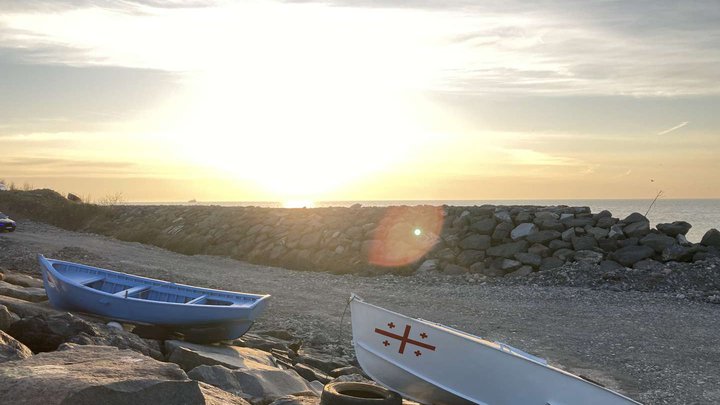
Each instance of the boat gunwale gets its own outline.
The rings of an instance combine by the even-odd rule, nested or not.
[[[352,293],[351,300],[394,315],[405,319],[409,319],[438,329],[444,332],[448,332],[455,336],[475,342],[487,347],[530,363],[535,366],[545,368],[560,373],[596,387],[604,391],[609,392],[638,405],[643,404],[615,391],[548,364],[543,364],[534,360],[513,352],[503,350],[501,345],[484,339],[466,332],[458,331],[444,325],[419,318],[414,318],[367,302],[357,295]],[[359,345],[364,349],[397,367],[416,376],[419,375],[413,371],[410,371],[396,361],[387,358],[376,354],[375,351],[370,350],[358,341],[354,340],[355,344]],[[431,380],[424,378],[420,378],[424,381],[462,398],[475,402],[475,400],[467,398],[463,395],[458,394],[453,390],[447,388],[443,385]]]
[[[189,307],[187,303],[182,303],[152,300],[133,297],[119,297],[111,293],[99,290],[80,283],[64,275],[51,265],[57,263],[75,266],[87,269],[110,273],[116,275],[138,279],[142,282],[144,280],[155,283],[159,283],[168,286],[182,287],[212,293],[205,295],[210,295],[216,293],[248,296],[255,299],[251,305],[243,305],[242,303],[234,302],[230,305],[220,305],[190,304],[189,306],[198,307],[217,308],[254,309],[263,302],[269,299],[272,296],[268,294],[258,294],[244,293],[225,290],[213,289],[182,284],[140,276],[82,264],[60,260],[48,258],[41,254],[38,254],[38,258],[43,267],[63,282],[81,288],[109,297],[118,298],[125,300],[132,300],[149,304],[166,305],[175,305]]]

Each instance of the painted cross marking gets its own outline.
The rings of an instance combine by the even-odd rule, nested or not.
[[[435,351],[436,347],[419,341],[414,340],[409,337],[410,336],[411,326],[406,324],[403,336],[377,328],[375,328],[375,332],[381,335],[394,339],[398,340],[401,342],[398,353],[404,354],[405,349],[407,344],[413,345],[433,351]],[[417,349],[414,354],[419,357],[422,353]],[[386,347],[390,344],[386,339],[383,343]],[[388,344],[384,343],[388,342]]]
[[[392,322],[391,322],[387,324],[390,329],[395,328],[395,324]]]

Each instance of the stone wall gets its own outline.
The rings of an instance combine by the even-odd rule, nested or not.
[[[652,265],[652,261],[697,261],[712,255],[719,255],[720,233],[715,229],[708,231],[699,244],[692,244],[684,237],[692,225],[680,221],[651,228],[648,219],[636,212],[620,220],[607,211],[592,213],[588,207],[548,206],[484,206],[348,207],[302,209],[202,206],[125,206],[105,207],[71,202],[51,190],[0,192],[0,210],[70,229],[99,233],[123,240],[146,243],[189,255],[200,254],[227,256],[264,265],[277,265],[293,269],[341,273],[380,274],[389,272],[411,274],[416,272],[439,271],[449,274],[480,273],[489,276],[514,276],[558,267],[569,261],[590,262],[612,267],[640,267]]]
[[[374,274],[389,272],[408,274],[416,272],[439,271],[449,274],[480,273],[490,276],[521,275],[536,271],[555,268],[569,261],[586,261],[611,266],[645,266],[649,261],[696,261],[717,253],[720,246],[717,231],[709,231],[701,244],[692,244],[684,237],[692,225],[685,222],[658,225],[657,229],[651,229],[648,219],[637,212],[623,219],[614,218],[610,212],[591,213],[589,207],[485,206],[477,207],[375,207],[288,209],[245,207],[160,206],[116,207],[111,221],[98,221],[89,225],[87,229],[127,240],[148,243],[186,254],[206,254],[227,256],[260,264],[276,265],[303,270]]]

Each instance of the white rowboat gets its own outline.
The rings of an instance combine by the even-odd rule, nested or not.
[[[405,316],[368,303],[353,295],[351,305],[353,338],[357,359],[365,373],[377,382],[405,397],[424,404],[447,405],[473,404],[492,405],[515,405],[524,404],[551,405],[623,405],[639,403],[622,395],[559,369],[548,365],[546,361],[504,344],[485,340],[473,335],[438,324]]]

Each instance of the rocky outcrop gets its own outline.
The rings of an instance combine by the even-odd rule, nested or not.
[[[77,405],[167,403],[188,404],[225,403],[244,404],[241,399],[210,386],[204,386],[192,380],[175,364],[161,362],[130,350],[120,350],[114,347],[94,346],[64,345],[58,351],[38,354],[24,360],[0,363],[0,390],[4,403],[35,405],[73,404]]]
[[[47,300],[44,288],[28,287],[17,286],[17,285],[4,281],[0,281],[0,295],[16,298],[26,301],[33,302],[38,302]]]
[[[258,365],[273,367],[277,367],[273,357],[270,353],[261,350],[249,348],[223,345],[203,345],[175,340],[170,341],[166,341],[165,345],[168,361],[178,364],[183,370],[188,371],[201,365],[221,365],[229,369],[248,368]]]
[[[56,315],[41,315],[23,319],[12,324],[8,333],[29,347],[35,352],[46,352],[56,350],[62,343],[75,343],[83,345],[102,345],[113,346],[123,349],[130,349],[160,360],[164,359],[160,350],[158,342],[143,339],[131,333],[101,324],[88,322],[70,313],[63,313]]]
[[[0,330],[0,363],[9,361],[22,360],[32,356],[32,351],[27,347],[6,333]]]

